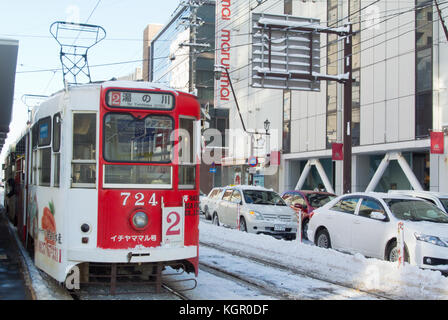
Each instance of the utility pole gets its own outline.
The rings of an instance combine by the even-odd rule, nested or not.
[[[349,25],[349,31],[344,40],[344,73],[348,75],[349,80],[344,82],[344,109],[343,118],[344,122],[343,129],[344,133],[343,138],[343,193],[350,193],[352,188],[351,187],[352,175],[351,171],[352,167],[352,137],[351,133],[352,117],[352,38],[353,32],[351,23]]]
[[[185,22],[190,29],[190,42],[186,43],[181,43],[179,46],[181,47],[186,46],[190,47],[189,58],[190,75],[189,76],[189,92],[193,94],[196,90],[196,68],[197,48],[209,48],[211,44],[207,43],[197,43],[197,37],[198,27],[203,26],[204,22],[198,15],[198,9],[204,2],[204,0],[188,0],[188,3],[182,4],[190,9],[190,16],[185,18]]]

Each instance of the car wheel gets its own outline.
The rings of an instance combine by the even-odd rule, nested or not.
[[[205,215],[206,220],[211,220],[212,218],[209,212],[208,207],[205,207],[204,213]]]
[[[386,251],[386,260],[390,262],[394,262],[398,261],[399,256],[397,243],[396,240],[393,240],[389,245]],[[404,251],[404,256],[405,262],[408,262],[409,264],[409,255],[406,249],[406,247]]]
[[[214,225],[218,226],[220,225],[219,223],[219,219],[217,213],[215,213],[213,217],[213,221],[212,221]]]
[[[308,228],[309,220],[305,220],[303,223],[302,228],[302,239],[304,240],[308,240],[307,232]]]
[[[239,223],[239,229],[240,231],[247,232],[247,225],[245,220],[244,217],[241,217]]]
[[[326,248],[327,249],[331,248],[331,242],[330,237],[327,230],[326,229],[322,229],[317,233],[315,242],[318,247]]]

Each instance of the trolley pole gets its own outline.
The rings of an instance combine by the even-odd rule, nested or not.
[[[344,101],[343,124],[343,133],[344,131],[343,140],[343,193],[350,193],[352,188],[352,137],[351,133],[352,121],[352,49],[352,39],[353,33],[351,24],[349,24],[349,31],[344,41],[344,73],[349,74],[349,80],[344,82]]]

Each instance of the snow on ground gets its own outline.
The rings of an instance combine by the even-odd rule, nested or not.
[[[219,249],[211,248],[203,245],[200,249],[200,266],[198,283],[201,284],[201,277],[204,272],[204,265],[213,268],[224,269],[229,274],[249,282],[259,288],[263,288],[262,292],[277,299],[288,300],[337,300],[348,299],[352,300],[361,299],[363,300],[378,299],[376,296],[357,290],[314,279],[304,275],[281,269],[276,267],[264,265],[259,262],[243,258],[234,254],[226,253]],[[245,296],[230,295],[223,292],[224,284],[221,280],[217,286],[207,281],[204,285],[208,286],[209,295],[204,296],[208,299],[249,299]],[[238,288],[235,284],[227,284],[228,288]],[[262,299],[260,296],[256,299]]]
[[[317,278],[361,290],[366,290],[370,292],[376,292],[395,299],[448,299],[448,279],[438,271],[423,270],[417,267],[406,264],[403,268],[398,268],[397,264],[376,259],[369,259],[359,254],[351,255],[332,250],[323,249],[309,244],[302,244],[297,241],[278,240],[270,236],[251,234],[217,226],[201,221],[200,226],[200,241],[206,244],[218,245],[236,252],[288,266]]]

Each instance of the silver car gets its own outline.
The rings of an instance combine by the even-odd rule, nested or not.
[[[240,230],[252,233],[272,235],[277,238],[295,239],[297,231],[297,221],[295,213],[276,192],[266,188],[250,186],[234,186],[224,188],[221,199],[217,201],[213,213],[213,223],[216,225],[225,225],[234,228],[239,227]]]
[[[200,202],[199,206],[202,213],[203,212],[204,214],[206,219],[208,220],[212,219],[212,213],[216,204],[217,201],[220,200],[222,194],[223,188],[219,187],[215,187],[210,191],[208,195],[200,198]]]

